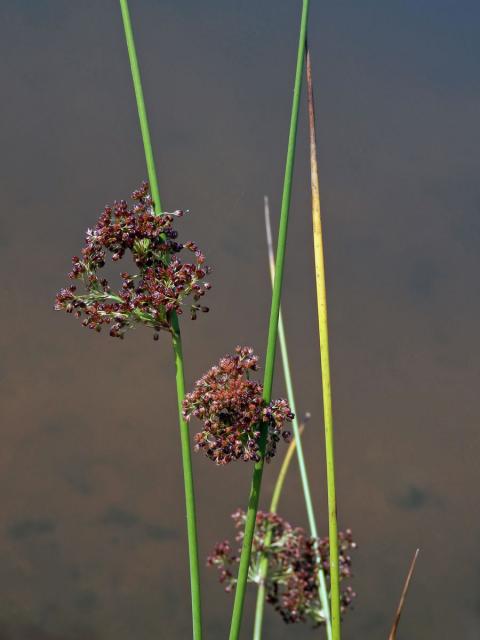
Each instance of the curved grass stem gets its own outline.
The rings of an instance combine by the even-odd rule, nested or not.
[[[177,314],[171,315],[172,338],[176,370],[176,383],[184,481],[186,510],[192,605],[192,616],[193,636],[194,640],[202,640],[201,600],[199,573],[199,561],[196,513],[189,430],[182,413],[182,403],[185,395],[184,372],[184,362],[180,330]],[[155,212],[160,215],[162,209],[153,152],[135,44],[127,0],[120,0],[120,4],[138,112],[146,162],[148,178]]]
[[[294,163],[300,96],[304,63],[304,52],[306,40],[309,0],[303,0],[297,57],[293,98],[282,200],[279,233],[277,247],[275,280],[273,289],[264,377],[264,398],[266,402],[270,402],[271,398],[278,331],[278,323],[283,275]],[[261,460],[255,464],[252,480],[246,520],[231,622],[229,640],[238,640],[240,633],[251,552],[263,473],[266,436],[265,429],[263,429],[260,445]]]

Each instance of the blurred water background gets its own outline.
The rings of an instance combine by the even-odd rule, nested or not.
[[[340,526],[351,526],[360,547],[354,556],[356,607],[345,620],[344,639],[385,639],[412,552],[419,545],[421,551],[399,638],[480,638],[479,481],[479,363],[478,352],[480,209],[478,116],[480,107],[478,3],[430,0],[395,3],[344,1],[311,4],[310,35],[316,91],[330,317]],[[146,176],[118,3],[7,0],[0,6],[2,105],[0,125],[2,204],[0,232],[3,311],[0,317],[2,436],[0,451],[0,639],[7,640],[145,640],[189,637],[189,602],[182,485],[171,345],[167,335],[155,344],[147,330],[132,331],[123,342],[85,331],[77,321],[53,311],[54,292],[65,284],[71,256],[79,252],[84,234],[107,202],[127,196]],[[263,195],[269,194],[275,226],[279,212],[300,3],[136,0],[131,7],[157,159],[161,192],[166,209],[189,208],[192,215],[180,222],[181,238],[197,240],[213,268],[209,315],[183,323],[188,389],[203,371],[238,344],[250,344],[264,357],[270,296],[263,223]],[[314,292],[305,107],[303,102],[287,258],[283,306],[299,409],[313,413],[304,438],[322,534],[327,532],[322,417]],[[218,469],[200,454],[194,458],[202,554],[206,556],[215,541],[232,536],[231,511],[246,504],[251,468],[241,463]],[[213,570],[202,570],[208,640],[226,638],[232,600],[223,591]],[[280,512],[294,523],[307,525],[297,468],[294,464]],[[268,609],[266,640],[320,637],[307,626],[287,627]],[[267,505],[279,465],[273,463],[265,473],[263,507]],[[280,374],[274,392],[284,393]]]

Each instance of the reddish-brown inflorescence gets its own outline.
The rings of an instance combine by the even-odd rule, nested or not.
[[[110,325],[110,336],[122,338],[126,330],[140,324],[153,328],[155,340],[160,329],[171,330],[171,312],[181,313],[185,299],[192,295],[193,303],[190,307],[192,318],[196,317],[198,311],[207,312],[208,308],[200,304],[201,299],[210,287],[209,283],[203,281],[209,271],[204,257],[194,242],[178,243],[176,239],[178,234],[173,227],[174,218],[184,215],[183,211],[158,215],[154,212],[153,205],[148,189],[148,183],[144,182],[141,187],[132,194],[133,205],[130,209],[124,199],[105,208],[94,228],[87,230],[85,246],[82,250],[81,257],[72,258],[73,267],[68,277],[83,283],[86,292],[79,294],[75,285],[63,289],[57,294],[55,309],[73,313],[78,317],[84,316],[83,325],[100,332],[103,324]],[[97,273],[105,264],[107,252],[115,263],[122,258],[129,250],[138,269],[138,274],[121,273],[122,284],[120,292],[113,293],[107,279],[98,277]],[[194,254],[196,260],[192,263],[183,263],[177,255],[185,248]]]
[[[268,462],[274,455],[281,436],[287,441],[291,434],[284,429],[284,423],[293,420],[293,415],[286,401],[282,399],[266,403],[262,396],[263,388],[261,384],[249,378],[250,373],[258,370],[258,359],[250,347],[237,347],[235,354],[224,357],[200,379],[196,382],[194,391],[186,395],[183,406],[185,419],[189,420],[193,415],[204,423],[204,429],[195,435],[196,451],[203,450],[208,457],[220,465],[235,460],[251,460],[255,462],[260,461],[260,441],[262,430],[266,432],[265,458]]]
[[[259,571],[261,557],[265,554],[268,559],[268,571],[265,584],[267,601],[274,606],[286,623],[304,622],[311,621],[317,626],[325,622],[318,590],[318,578],[319,566],[317,560],[317,552],[322,559],[324,574],[328,583],[330,578],[329,551],[329,537],[317,539],[307,536],[302,528],[294,527],[278,515],[259,511],[257,515],[255,535],[253,540],[249,580],[257,583],[261,580]],[[238,532],[235,539],[239,544],[238,551],[234,552],[228,540],[217,544],[207,560],[207,565],[216,567],[220,573],[220,582],[225,585],[226,591],[231,591],[235,585],[236,565],[239,561],[245,522],[245,514],[241,509],[232,514]],[[339,533],[339,562],[341,579],[348,579],[352,577],[350,551],[356,548],[350,529]],[[341,605],[342,613],[349,607],[356,595],[351,586],[347,586],[341,593]]]

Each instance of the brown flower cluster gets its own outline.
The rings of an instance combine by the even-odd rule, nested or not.
[[[132,194],[133,206],[129,207],[124,199],[105,208],[94,228],[87,230],[85,245],[80,256],[72,259],[73,267],[69,275],[70,279],[80,281],[86,290],[79,294],[75,285],[63,289],[57,294],[55,309],[73,313],[78,317],[84,316],[83,325],[100,332],[102,325],[110,325],[110,336],[123,338],[125,331],[141,323],[154,329],[156,339],[161,329],[171,330],[170,319],[171,312],[182,313],[182,306],[187,296],[192,296],[191,315],[194,319],[198,311],[209,311],[199,302],[211,285],[203,281],[209,271],[203,255],[193,241],[180,244],[176,241],[178,233],[173,227],[174,218],[184,215],[183,211],[155,215],[146,182]],[[121,260],[127,251],[131,253],[134,262],[138,269],[138,274],[121,273],[122,284],[119,292],[113,292],[107,279],[99,277],[96,273],[105,265],[108,252],[114,262]],[[195,256],[194,263],[183,263],[177,255],[185,248]]]
[[[267,601],[277,610],[286,623],[305,622],[309,621],[319,625],[325,622],[318,590],[318,580],[319,566],[317,560],[317,553],[321,557],[325,577],[328,585],[330,577],[329,552],[329,537],[318,539],[308,537],[302,528],[293,526],[276,514],[258,511],[257,515],[255,536],[253,541],[249,580],[258,583],[261,579],[259,575],[260,561],[264,553],[268,559],[268,571],[265,584]],[[231,544],[227,541],[217,544],[207,560],[207,565],[216,567],[220,573],[220,582],[224,584],[226,591],[231,591],[235,585],[236,566],[239,561],[245,521],[245,514],[241,509],[231,515],[238,530],[236,538],[240,548],[233,553]],[[350,551],[356,548],[356,544],[353,540],[351,529],[339,533],[339,562],[341,579],[352,578]],[[341,598],[342,614],[351,604],[356,595],[350,585],[342,591]]]
[[[220,465],[228,463],[233,460],[260,461],[260,456],[262,432],[265,439],[265,458],[268,462],[275,454],[277,444],[281,436],[287,441],[291,434],[284,429],[284,423],[293,420],[293,415],[286,401],[281,399],[266,403],[262,396],[263,388],[261,384],[250,379],[250,373],[258,370],[258,358],[250,347],[237,347],[235,354],[224,357],[199,380],[195,384],[194,391],[186,395],[183,406],[184,416],[188,420],[193,416],[202,421],[204,426],[203,430],[195,435],[195,451],[203,450],[208,457]]]

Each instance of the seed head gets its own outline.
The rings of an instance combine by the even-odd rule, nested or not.
[[[127,329],[143,324],[155,330],[154,337],[160,329],[171,331],[171,313],[181,314],[186,300],[190,296],[194,299],[190,307],[193,315],[208,308],[197,304],[211,285],[202,282],[209,271],[203,255],[193,241],[180,244],[176,241],[178,233],[173,227],[174,218],[184,215],[183,210],[158,215],[154,212],[153,205],[148,189],[148,183],[144,182],[132,195],[133,205],[130,209],[124,199],[105,208],[94,228],[87,229],[85,243],[80,257],[74,256],[69,278],[83,283],[85,292],[79,295],[74,286],[62,289],[56,296],[55,309],[73,313],[78,317],[84,316],[83,325],[100,332],[102,325],[110,325],[110,336],[122,338]],[[107,279],[98,277],[97,272],[104,267],[108,253],[114,262],[120,261],[128,251],[131,255],[139,273],[130,274],[124,270],[121,274],[121,289],[114,294]],[[183,263],[177,255],[185,248],[195,256],[194,263]]]
[[[266,403],[262,396],[263,388],[261,384],[250,379],[250,373],[258,370],[258,358],[251,347],[239,347],[235,351],[235,355],[225,356],[201,378],[196,382],[194,390],[186,395],[183,405],[183,412],[186,419],[190,420],[192,416],[203,422],[203,430],[195,435],[195,451],[203,450],[208,457],[220,465],[226,464],[232,460],[259,461],[261,454],[261,442],[262,432],[266,432],[265,460],[269,461],[274,456],[280,436],[289,439],[289,432],[284,430],[284,423],[293,420],[293,415],[286,401],[281,399]]]
[[[249,580],[258,583],[261,578],[259,574],[260,559],[264,554],[268,560],[268,570],[265,583],[266,591],[266,599],[278,612],[286,623],[311,622],[317,627],[325,622],[318,588],[319,568],[317,559],[320,554],[327,584],[330,580],[329,549],[329,537],[316,539],[308,536],[302,528],[293,526],[277,514],[258,511],[256,521],[256,528],[253,540]],[[217,544],[207,560],[207,565],[215,567],[220,571],[220,582],[225,585],[226,591],[230,591],[235,587],[236,581],[237,565],[239,561],[246,517],[244,512],[239,509],[232,515],[237,531],[236,540],[239,544],[238,550],[233,552],[231,544],[227,541]],[[353,539],[351,529],[339,533],[339,558],[340,576],[342,580],[352,578],[350,552],[357,546]],[[356,595],[351,586],[346,586],[341,593],[341,606],[342,614],[349,607]]]

